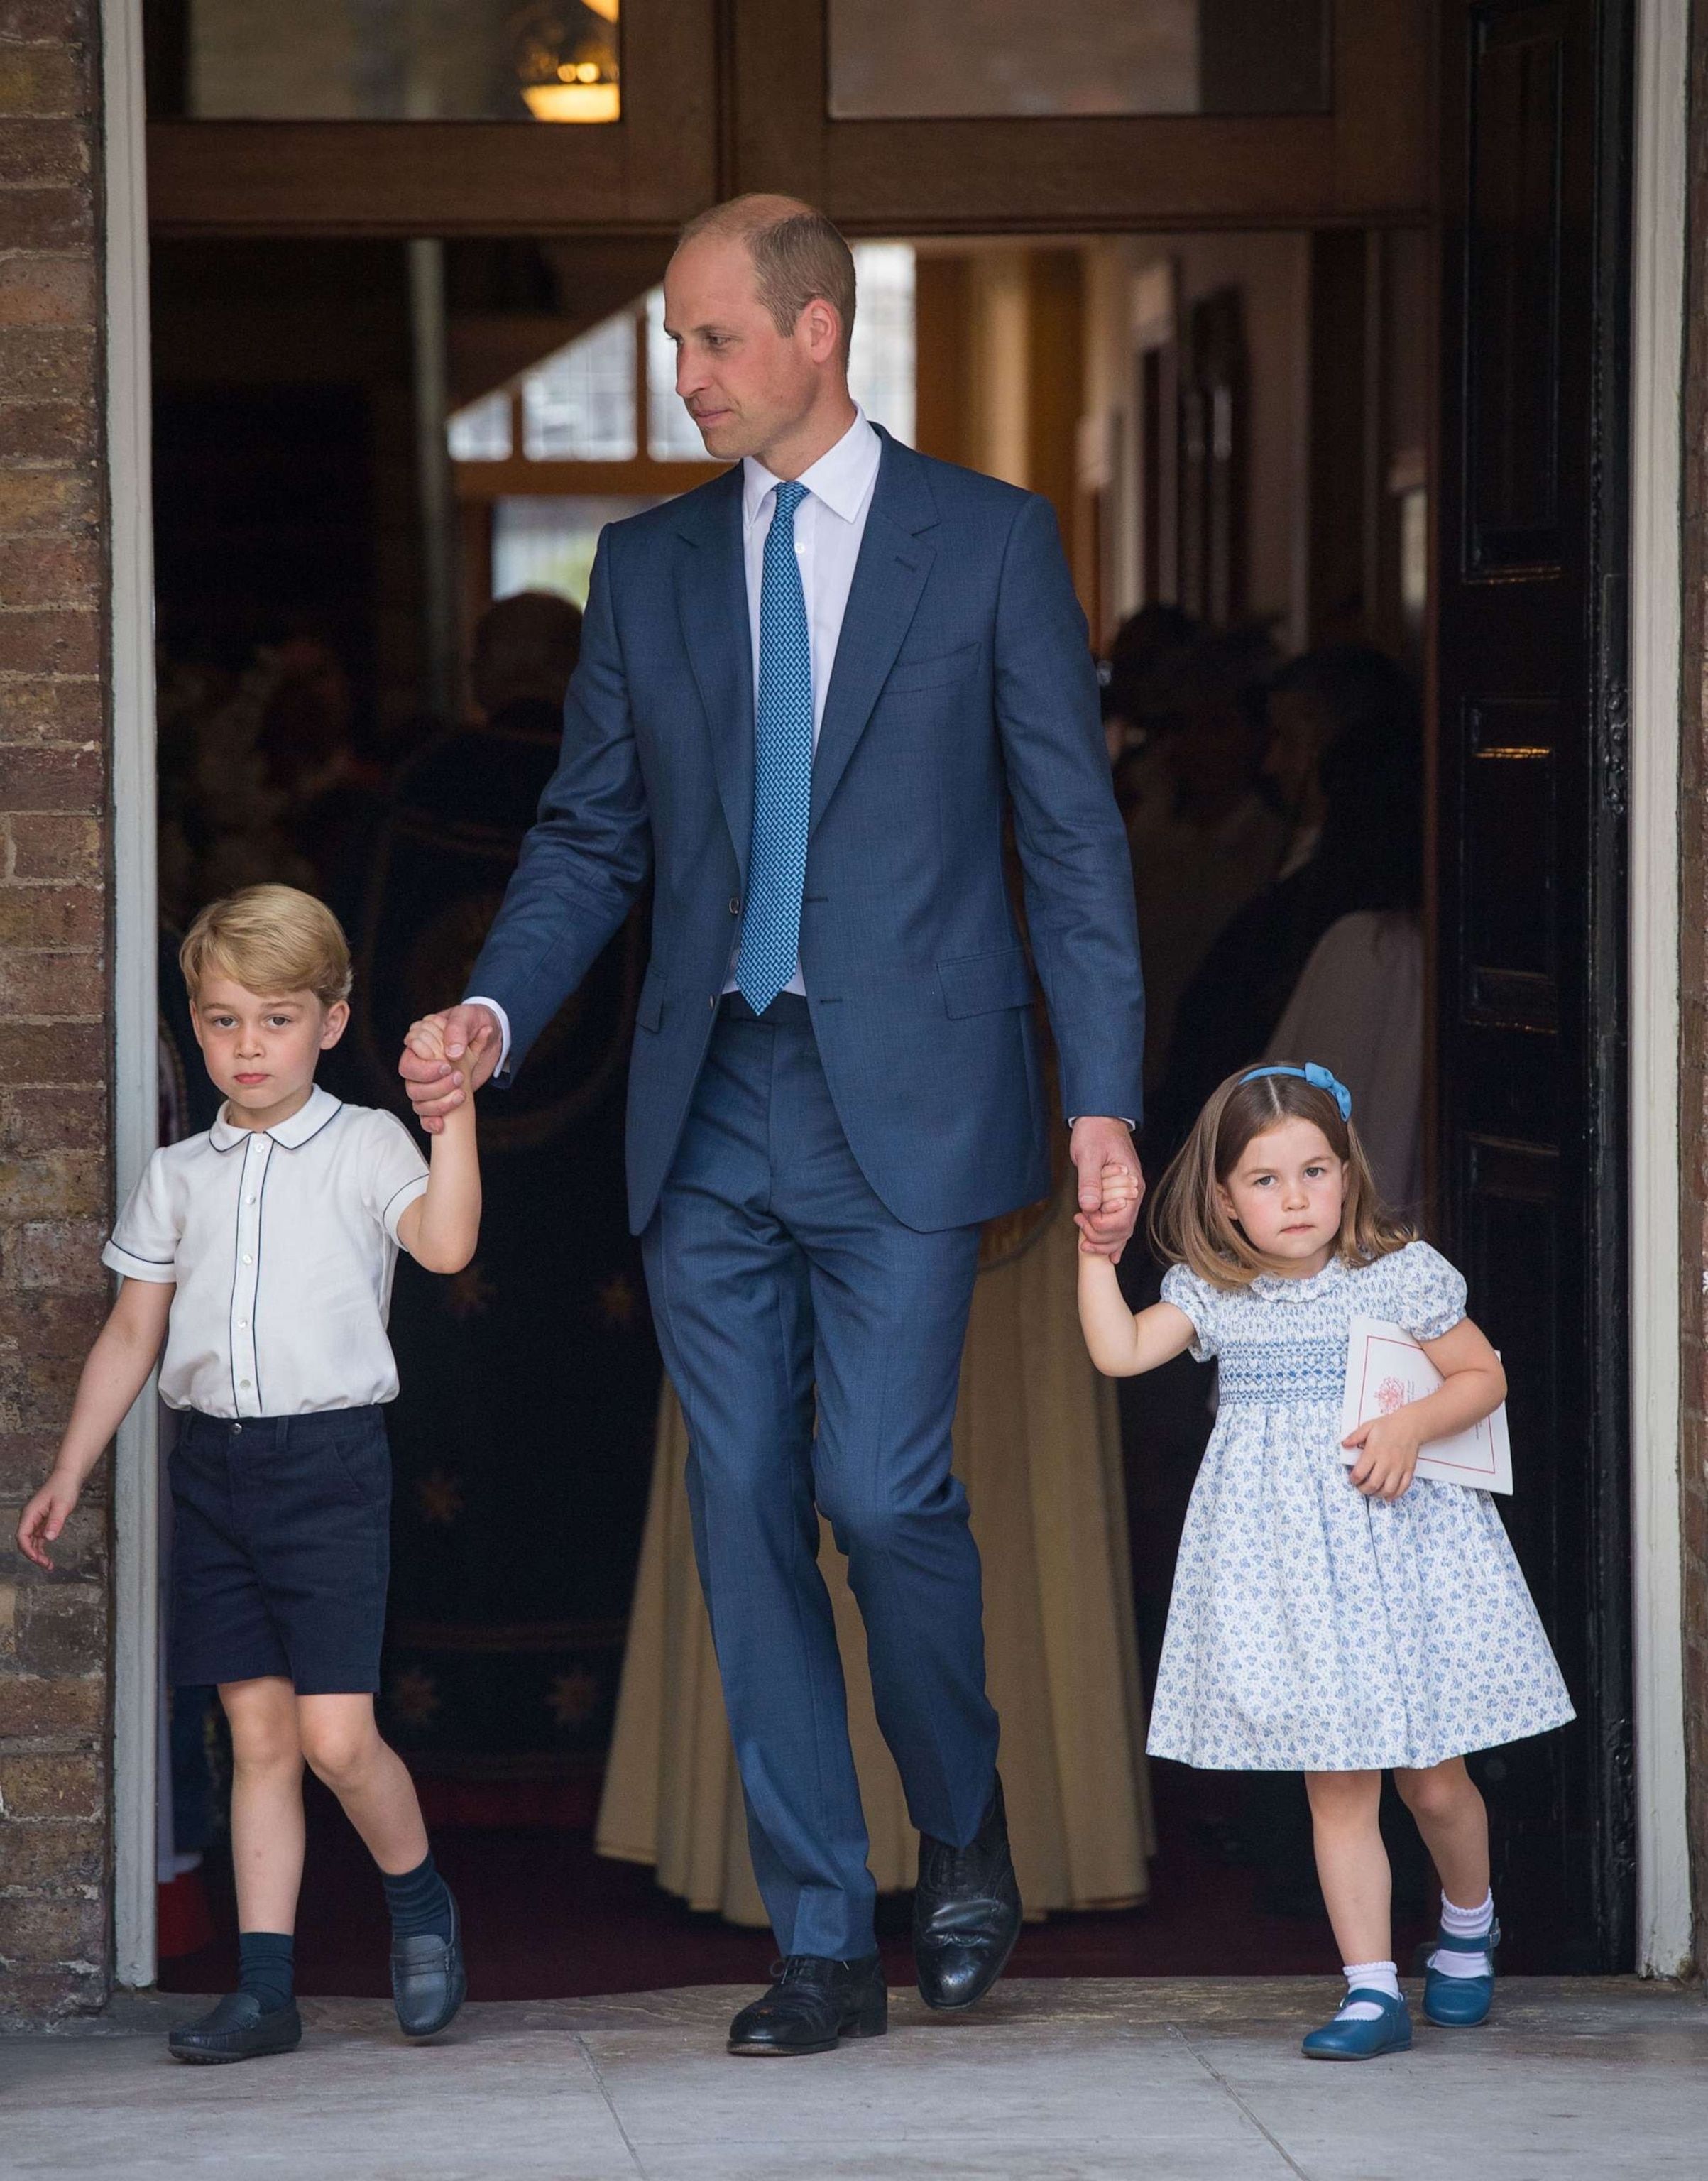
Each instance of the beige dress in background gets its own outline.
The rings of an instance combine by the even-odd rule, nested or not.
[[[1073,1208],[1065,1195],[1028,1227],[1023,1215],[989,1235],[971,1315],[954,1433],[956,1471],[967,1486],[983,1563],[988,1687],[1002,1723],[1000,1759],[1017,1873],[1028,1913],[1132,1905],[1146,1898],[1154,1841],[1115,1391],[1089,1365],[1077,1322]],[[604,1856],[655,1865],[658,1883],[695,1908],[756,1927],[766,1920],[749,1862],[743,1805],[692,1548],[684,1473],[688,1439],[669,1382],[661,1401],[653,1485],[596,1844]],[[880,1892],[912,1886],[917,1851],[896,1773],[875,1721],[862,1623],[828,1525],[822,1526],[820,1563],[832,1597],[847,1687],[851,1735],[871,1842],[870,1865]]]

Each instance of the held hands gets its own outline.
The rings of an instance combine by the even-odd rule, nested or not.
[[[55,1471],[28,1502],[20,1516],[16,1534],[19,1549],[35,1564],[50,1571],[55,1565],[44,1546],[58,1539],[80,1497],[80,1487]]]
[[[1408,1420],[1404,1408],[1392,1414],[1368,1420],[1342,1440],[1343,1448],[1361,1450],[1349,1473],[1352,1483],[1364,1495],[1393,1501],[1406,1493],[1412,1483],[1422,1441],[1416,1426]]]
[[[461,1005],[420,1019],[410,1027],[399,1066],[418,1121],[430,1135],[443,1132],[445,1116],[465,1104],[471,1094],[488,1080],[498,1062],[502,1046],[496,1020],[486,1007]]]
[[[1073,1124],[1070,1150],[1078,1176],[1077,1225],[1080,1231],[1080,1249],[1084,1254],[1103,1256],[1117,1263],[1134,1229],[1145,1186],[1130,1131],[1124,1122],[1110,1117],[1082,1117]]]

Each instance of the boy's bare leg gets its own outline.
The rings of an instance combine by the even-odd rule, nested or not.
[[[1413,1817],[1433,1860],[1446,1897],[1456,1906],[1474,1909],[1485,1901],[1490,1890],[1490,1868],[1486,1807],[1461,1757],[1455,1757],[1427,1770],[1395,1770],[1396,1787]]]
[[[1316,1861],[1321,1886],[1344,1963],[1367,1963],[1386,1960],[1391,1948],[1391,1871],[1379,1824],[1380,1775],[1375,1771],[1308,1773],[1305,1776],[1312,1813]]]
[[[289,1934],[293,1931],[304,1860],[304,1816],[301,1791],[302,1751],[299,1742],[295,1693],[289,1680],[268,1676],[220,1685],[219,1694],[230,1725],[234,1761],[231,1809],[232,1847],[240,1930]]]
[[[371,1694],[352,1693],[296,1697],[296,1725],[303,1754],[318,1777],[334,1792],[383,1872],[396,1876],[416,1869],[428,1854],[428,1842],[414,1786],[405,1765],[377,1732]]]

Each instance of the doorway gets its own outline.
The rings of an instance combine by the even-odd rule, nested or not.
[[[1386,155],[1402,170],[1400,188],[1355,137],[1344,94],[1373,65],[1371,43],[1345,11],[1337,11],[1331,113],[1314,111],[1231,128],[1215,110],[1180,120],[1176,143],[1185,152],[1165,185],[1155,174],[1155,135],[1118,119],[1094,140],[1099,147],[1077,183],[1071,207],[1061,205],[1060,160],[1053,172],[1039,134],[1059,124],[988,117],[951,120],[920,115],[825,113],[815,85],[807,108],[819,119],[814,134],[802,124],[791,156],[809,188],[815,179],[833,210],[870,233],[896,190],[895,157],[905,146],[912,161],[905,189],[935,194],[929,218],[887,231],[917,237],[923,263],[962,251],[969,259],[1013,251],[1024,229],[1054,229],[1055,239],[1026,256],[1057,256],[1080,249],[1079,237],[1088,227],[1108,230],[1122,218],[1129,241],[1154,262],[1125,268],[1128,286],[1121,297],[1132,313],[1122,399],[1086,429],[1077,415],[1067,417],[1066,483],[1056,497],[1094,627],[1108,633],[1111,602],[1161,598],[1169,581],[1219,621],[1233,619],[1241,601],[1261,600],[1253,590],[1253,556],[1271,550],[1273,531],[1267,525],[1255,538],[1240,512],[1251,507],[1251,481],[1237,469],[1254,451],[1248,441],[1242,448],[1237,421],[1254,388],[1241,379],[1241,345],[1244,329],[1214,292],[1189,297],[1183,339],[1179,312],[1175,317],[1173,358],[1156,268],[1168,263],[1170,229],[1165,220],[1151,228],[1132,218],[1132,192],[1145,193],[1178,218],[1181,198],[1199,193],[1183,216],[1193,221],[1260,218],[1264,241],[1303,246],[1306,271],[1302,283],[1308,324],[1311,312],[1361,292],[1356,279],[1373,259],[1403,257],[1429,211],[1428,158],[1413,195],[1404,186],[1404,158],[1428,150],[1420,138]],[[1537,1526],[1529,1544],[1520,1544],[1534,1582],[1540,1564],[1556,1604],[1550,1610],[1550,1630],[1558,1636],[1574,1611],[1582,1616],[1581,1637],[1567,1635],[1562,1652],[1577,1655],[1572,1685],[1594,1689],[1588,1709],[1581,1698],[1574,1755],[1557,1766],[1544,1754],[1542,1771],[1501,1793],[1512,1799],[1520,1819],[1514,1860],[1503,1880],[1513,1892],[1534,1894],[1527,1919],[1538,1930],[1561,1926],[1550,1904],[1588,1897],[1595,1902],[1561,1965],[1612,1965],[1629,1958],[1632,1897],[1629,1802],[1621,1802],[1629,1764],[1628,1593],[1623,1587],[1628,1445],[1622,1379],[1603,1371],[1596,1379],[1594,1400],[1576,1414],[1591,1416],[1592,1426],[1573,1444],[1582,1449],[1540,1505],[1525,1516]],[[1504,1132],[1479,1118],[1462,1122],[1452,1099],[1468,1074],[1453,1042],[1454,1008],[1464,1013],[1467,948],[1490,934],[1502,941],[1516,928],[1522,944],[1532,943],[1535,919],[1527,913],[1537,891],[1546,893],[1550,881],[1533,874],[1502,903],[1479,895],[1475,907],[1492,919],[1468,924],[1457,908],[1437,919],[1437,959],[1441,966],[1437,1021],[1446,1090],[1436,1139],[1438,1199],[1451,1236],[1464,1235],[1482,1251],[1481,1281],[1514,1293],[1514,1267],[1534,1256],[1534,1245],[1518,1234],[1529,1212],[1540,1201],[1533,1176],[1539,1170],[1589,1177],[1572,1206],[1596,1208],[1604,1264],[1623,1264],[1623,1238],[1617,1225],[1626,1124],[1617,1096],[1604,1095],[1594,1105],[1595,1141],[1574,1140],[1562,1162],[1558,1149],[1512,1152],[1527,1141],[1522,1130],[1535,1119],[1551,1125],[1591,1079],[1606,1085],[1621,1049],[1623,982],[1618,958],[1624,925],[1616,885],[1597,893],[1598,937],[1586,930],[1581,916],[1559,928],[1581,969],[1593,953],[1593,967],[1582,981],[1580,1020],[1590,1041],[1563,1075],[1550,1066],[1535,1074],[1529,1110],[1509,1105]],[[1328,600],[1383,599],[1386,641],[1395,649],[1420,640],[1419,571],[1454,566],[1442,527],[1451,500],[1450,480],[1441,475],[1440,492],[1430,493],[1436,463],[1449,456],[1446,433],[1457,428],[1450,406],[1429,409],[1423,445],[1394,450],[1387,468],[1369,465],[1355,480],[1325,462],[1319,477],[1307,466],[1289,526],[1289,546],[1306,571],[1298,599],[1288,599],[1287,641],[1298,649],[1330,625],[1320,617]],[[1467,52],[1485,69],[1482,139],[1466,124],[1460,149],[1474,161],[1474,142],[1489,142],[1488,117],[1499,118],[1499,100],[1516,97],[1525,116],[1551,120],[1557,142],[1581,145],[1587,138],[1599,146],[1584,179],[1588,194],[1569,204],[1526,202],[1523,174],[1496,186],[1509,192],[1482,202],[1504,216],[1515,200],[1523,218],[1579,218],[1585,207],[1607,224],[1607,233],[1628,232],[1628,207],[1609,208],[1595,190],[1622,124],[1620,10],[1564,6],[1544,10],[1445,10],[1445,52],[1457,65]],[[185,236],[223,219],[247,224],[258,236],[279,216],[264,200],[292,174],[324,190],[333,171],[297,123],[199,120],[194,115],[157,124],[158,205],[168,250],[174,233]],[[1452,903],[1463,823],[1487,826],[1493,838],[1503,837],[1499,812],[1486,816],[1470,809],[1463,792],[1502,763],[1540,762],[1499,754],[1552,748],[1545,735],[1449,744],[1449,719],[1463,725],[1472,715],[1452,688],[1460,639],[1444,621],[1438,624],[1432,668],[1442,792],[1435,865],[1441,876],[1439,903]],[[1623,1353],[1625,1299],[1623,1277],[1601,1278],[1592,1293],[1547,1300],[1528,1327],[1516,1329],[1520,1341],[1568,1365],[1571,1356]],[[1567,728],[1604,749],[1608,706],[1617,710],[1617,621],[1610,621],[1598,634],[1593,687],[1570,715]],[[1340,191],[1336,214],[1344,220],[1360,189],[1384,201],[1380,225],[1285,228],[1289,197],[1294,206],[1314,190],[1325,200]],[[1617,254],[1602,253],[1597,276],[1603,280],[1583,306],[1590,342],[1603,342],[1610,356],[1617,356],[1622,268]],[[1601,560],[1573,564],[1604,605],[1623,562],[1611,500],[1597,504],[1594,522]],[[654,237],[620,235],[614,218],[602,236],[584,225],[576,239],[589,252],[589,262],[668,246]],[[1463,1035],[1504,1025],[1487,1010],[1500,975],[1542,975],[1523,960],[1479,962],[1476,974],[1490,973]],[[1441,180],[1443,229],[1456,235],[1450,201],[1477,205],[1474,180],[1453,166],[1444,119]],[[1300,508],[1322,507],[1338,492],[1358,520],[1331,537],[1326,528],[1300,543]],[[736,36],[733,65],[775,75],[782,62],[764,58],[754,41],[761,28],[750,10]],[[968,175],[980,176],[985,207],[1006,207],[1008,232],[981,236],[972,230]],[[377,244],[404,230],[410,215],[394,181],[389,203],[370,213]],[[1149,165],[1115,176],[1115,136],[1130,128],[1148,136],[1143,157]],[[1187,429],[1171,479],[1165,460],[1165,387],[1171,416],[1197,414],[1197,430]],[[1598,851],[1617,870],[1623,837],[1617,808],[1596,814]],[[753,180],[772,179],[779,153],[776,141],[747,145]],[[720,171],[722,181],[738,184],[750,178],[738,130],[719,155],[734,165]],[[1590,383],[1562,382],[1557,428],[1569,439],[1571,401],[1590,400]],[[323,416],[291,427],[330,444],[349,422]],[[1574,498],[1568,478],[1556,503],[1562,521],[1590,524],[1590,513]],[[1242,129],[1248,141],[1270,133],[1264,152],[1230,164],[1226,152]],[[1319,147],[1283,184],[1277,154],[1284,146]],[[686,198],[702,190],[703,178],[689,177],[686,130],[674,152]],[[418,186],[416,202],[426,202],[433,185],[418,148],[408,155]],[[1573,1233],[1589,1209],[1562,1209],[1551,1198],[1548,1216]],[[1345,413],[1340,395],[1308,385],[1308,398],[1324,400],[1323,417]],[[1564,1840],[1562,1858],[1541,1875],[1538,1843]],[[260,152],[289,151],[265,185],[258,179]],[[459,129],[462,124],[351,123],[350,128]],[[358,202],[372,185],[338,162],[350,184],[345,202]],[[1406,105],[1405,85],[1386,86],[1413,127],[1422,102]],[[1528,1187],[1519,1189],[1496,1155],[1532,1157],[1516,1170]],[[1561,743],[1553,769],[1570,772],[1580,757]],[[1617,400],[1617,378],[1603,377],[1595,400]],[[208,195],[204,159],[219,168],[218,199]],[[1595,1584],[1585,1591],[1570,1570],[1594,1565]],[[1588,1326],[1588,1338],[1574,1335],[1561,1346],[1562,1323]],[[1556,104],[1537,106],[1539,83],[1555,85]],[[369,674],[377,690],[384,654],[377,645]],[[1524,1035],[1546,1040],[1550,1027],[1541,1023],[1523,1025]],[[606,206],[620,205],[616,183],[602,184]],[[1532,693],[1500,693],[1499,701],[1527,705]],[[1440,330],[1445,356],[1457,337],[1445,320]],[[409,615],[392,606],[393,640]],[[1520,557],[1503,562],[1502,574],[1534,564]],[[237,250],[235,241],[198,244],[202,250]],[[634,78],[636,113],[646,86],[643,73]],[[1362,392],[1364,375],[1338,357]],[[1138,569],[1138,589],[1132,588],[1127,555]],[[833,36],[840,10],[832,6],[825,15]],[[519,252],[528,242],[518,229],[510,231]],[[955,173],[948,172],[947,146],[956,146]],[[1539,1404],[1545,1396],[1540,1375],[1532,1392]],[[633,265],[611,276],[633,283]],[[1360,339],[1371,338],[1368,315],[1361,320]],[[570,1676],[586,1660],[562,1661]],[[234,414],[228,428],[240,435],[245,427]],[[644,286],[631,284],[628,300],[644,295]],[[464,567],[478,567],[478,555],[466,554]],[[1048,190],[1029,178],[1051,174]],[[1232,236],[1206,239],[1224,250]],[[1107,191],[1101,203],[1088,203],[1100,187]],[[275,240],[259,246],[267,256],[280,246]],[[211,218],[207,207],[217,200],[223,211]],[[280,132],[300,131],[287,147]],[[805,64],[791,52],[787,69]],[[1041,205],[1055,207],[1055,217],[1040,215]]]

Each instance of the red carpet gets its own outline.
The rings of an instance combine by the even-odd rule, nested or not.
[[[471,1998],[527,2000],[711,1983],[763,1985],[774,1950],[769,1933],[736,1930],[713,1916],[692,1914],[655,1886],[648,1870],[597,1858],[586,1830],[532,1826],[438,1830],[434,1851],[464,1910]],[[1131,1912],[1062,1914],[1025,1929],[1011,1973],[1037,1976],[1334,1974],[1336,1952],[1325,1920],[1257,1913],[1253,1873],[1216,1858],[1206,1825],[1232,1809],[1239,1782],[1155,1767],[1162,1847],[1153,1867],[1152,1902]],[[324,1791],[311,1781],[308,1867],[299,1924],[298,1987],[305,1995],[381,1996],[388,1993],[388,1928],[377,1876],[359,1841]],[[218,1934],[211,1946],[161,1965],[163,1989],[200,1992],[228,1989],[235,1977],[234,1907],[229,1870],[211,1856],[207,1882]],[[882,1903],[883,1945],[892,1983],[912,1981],[905,1898]],[[1402,1969],[1422,1925],[1399,1930]]]

